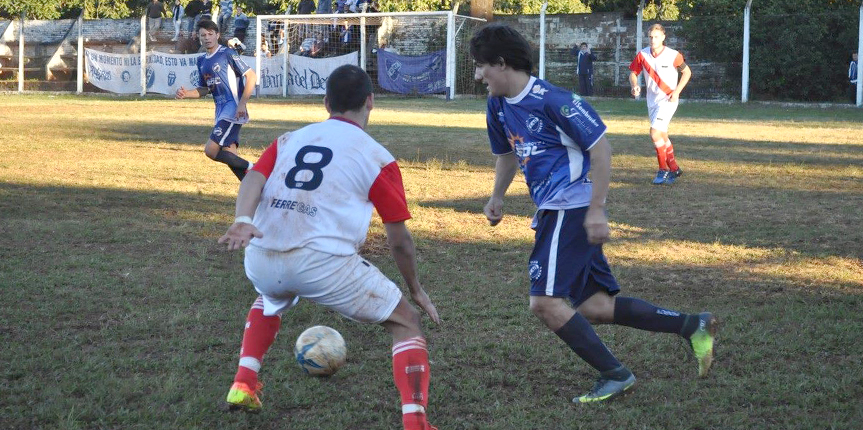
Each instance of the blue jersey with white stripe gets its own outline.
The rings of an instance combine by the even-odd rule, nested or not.
[[[236,119],[236,110],[245,85],[243,76],[250,68],[233,49],[220,45],[216,52],[200,56],[197,61],[199,76],[198,87],[208,87],[214,99],[216,108],[215,121],[226,120],[237,123],[244,123],[249,120],[245,118],[240,120]]]
[[[589,150],[605,133],[606,127],[592,107],[575,94],[552,85],[532,76],[525,89],[515,98],[490,97],[488,101],[487,120],[491,149],[495,155],[503,155],[514,151],[526,180],[531,197],[539,209],[571,209],[589,205],[592,192],[592,184],[587,175],[590,168]]]

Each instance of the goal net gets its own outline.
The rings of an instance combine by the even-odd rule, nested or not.
[[[258,94],[288,96],[325,93],[326,80],[332,70],[344,64],[354,64],[366,70],[372,79],[376,94],[411,96],[442,96],[448,98],[481,93],[473,78],[474,71],[469,52],[469,41],[475,30],[485,21],[449,12],[402,12],[397,13],[354,13],[311,15],[261,15],[257,19],[256,50],[255,67],[260,77]]]

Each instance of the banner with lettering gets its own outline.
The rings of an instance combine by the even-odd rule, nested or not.
[[[255,57],[246,56],[242,56],[243,61],[256,71],[258,82],[258,95],[282,95],[282,90],[284,70],[284,54],[278,56],[264,57],[261,60],[261,71],[256,70]]]
[[[320,94],[322,95],[326,93],[326,82],[331,72],[340,66],[347,64],[359,65],[358,52],[353,52],[345,55],[335,57],[313,58],[291,54],[289,57],[289,73],[287,77],[287,93],[292,95],[313,94]]]
[[[119,54],[107,53],[85,48],[85,70],[89,82],[100,89],[116,93],[141,93],[140,67],[140,56],[136,54]]]
[[[404,94],[418,93],[423,94],[440,93],[446,91],[446,54],[444,50],[421,56],[404,56],[378,49],[377,53],[378,73],[378,82],[381,87],[389,91]]]
[[[199,73],[197,67],[197,58],[204,54],[170,54],[154,51],[147,53],[146,82],[147,92],[170,95],[174,95],[181,86],[188,89],[197,87]]]
[[[141,93],[141,75],[140,55],[107,53],[85,48],[85,64],[88,81],[95,86],[103,90],[123,94]],[[146,92],[173,95],[182,86],[188,89],[197,87],[198,81],[197,58],[204,54],[171,54],[153,51],[146,55]],[[342,56],[323,58],[312,58],[294,55],[289,56],[287,87],[287,94],[325,94],[327,77],[334,69],[344,64],[358,64],[358,53],[354,52]],[[284,75],[284,54],[261,59],[261,71],[257,71],[259,95],[281,95]],[[254,70],[256,66],[255,57],[241,56],[242,60]]]

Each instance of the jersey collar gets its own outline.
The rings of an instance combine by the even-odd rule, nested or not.
[[[337,116],[332,116],[328,119],[331,119],[336,120],[351,124],[361,129],[363,128],[358,124],[353,121],[343,117]]]
[[[216,50],[211,54],[207,52],[206,54],[205,52],[205,58],[209,59],[216,55],[223,47],[223,45],[218,45]]]
[[[515,97],[511,98],[504,97],[507,103],[512,104],[516,104],[523,100],[527,95],[537,79],[535,76],[531,76],[527,84],[523,90]]]

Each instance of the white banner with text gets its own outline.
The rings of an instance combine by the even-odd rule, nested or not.
[[[102,52],[85,48],[85,65],[88,82],[105,91],[123,94],[141,93],[141,59],[139,54],[119,54]],[[153,51],[146,55],[146,92],[173,95],[181,86],[187,89],[197,87],[198,81],[197,58],[204,54],[170,54]],[[327,77],[336,68],[343,64],[358,64],[358,53],[354,52],[336,57],[312,58],[295,55],[288,55],[287,94],[295,95],[304,94],[325,94]],[[258,95],[281,95],[284,79],[284,56],[274,56],[261,59],[261,72],[256,71],[258,78]],[[243,61],[255,70],[255,57],[243,56]]]

